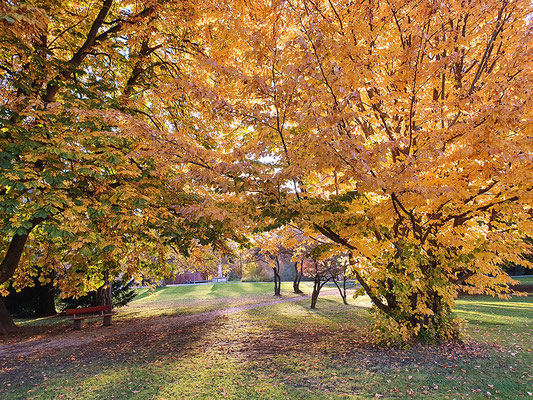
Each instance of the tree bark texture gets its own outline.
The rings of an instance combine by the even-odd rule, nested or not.
[[[13,333],[17,333],[18,329],[14,323],[12,318],[5,305],[2,299],[0,297],[0,335],[3,335]]]

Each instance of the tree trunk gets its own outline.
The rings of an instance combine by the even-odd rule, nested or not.
[[[46,277],[50,279],[50,282],[42,285],[38,278],[34,278],[34,282],[36,291],[35,295],[38,297],[38,306],[36,310],[36,315],[46,317],[58,314],[55,308],[55,290],[53,282],[55,277],[55,272],[53,271]],[[43,271],[39,269],[40,275]]]
[[[13,275],[19,263],[30,233],[33,228],[44,220],[43,218],[35,218],[29,222],[31,222],[31,228],[23,235],[15,234],[12,238],[10,244],[2,261],[0,264],[0,285],[9,280]],[[5,333],[3,334],[17,331],[11,316],[7,310],[4,303],[0,300],[0,334]]]
[[[96,305],[101,306],[108,306],[112,307],[112,286],[109,280],[109,275],[108,271],[104,271],[104,285],[98,289],[96,294],[97,298]]]
[[[24,249],[27,240],[29,235],[29,231],[28,233],[21,235],[14,235],[11,241],[4,258],[0,264],[0,284],[4,283],[12,277],[18,265]]]
[[[109,279],[109,272],[105,270],[104,275],[105,282],[104,297],[104,303],[112,308],[113,307],[112,298],[112,284]]]
[[[293,290],[295,294],[301,294],[304,292],[300,290],[299,286],[303,274],[302,274],[301,270],[298,269],[298,264],[297,261],[294,265],[295,273],[295,277],[293,283]]]
[[[346,278],[344,278],[344,282],[342,290],[341,288],[338,284],[337,280],[334,278],[333,277],[333,282],[334,282],[340,294],[344,304],[347,305],[348,305],[347,301],[346,288]]]
[[[13,320],[6,307],[3,301],[0,296],[0,335],[3,335],[11,333],[16,333],[18,330],[17,326],[14,324]]]
[[[321,279],[320,275],[315,275],[314,280],[313,290],[311,300],[311,309],[315,309],[316,307],[317,302],[321,287],[322,287],[321,283]]]
[[[346,300],[347,298],[346,289],[346,285],[347,279],[346,275],[343,275],[343,288],[344,300],[344,304],[348,304]]]
[[[274,276],[274,295],[277,296],[281,296],[281,277],[279,272],[279,268],[273,268]]]
[[[40,299],[40,307],[37,311],[37,315],[44,316],[49,316],[58,314],[55,308],[55,296],[53,283],[49,282],[41,287],[39,295]]]

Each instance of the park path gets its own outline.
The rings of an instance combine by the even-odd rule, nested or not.
[[[21,340],[15,337],[14,340],[0,344],[0,367],[4,361],[13,357],[24,357],[61,349],[81,347],[97,342],[104,341],[109,338],[124,337],[134,337],[139,330],[155,332],[166,330],[178,330],[184,327],[214,320],[218,317],[237,312],[289,302],[297,302],[311,297],[311,295],[302,295],[298,297],[285,298],[231,307],[194,314],[156,317],[122,320],[115,322],[109,327],[88,328],[77,331],[69,329],[59,334],[39,335]],[[336,289],[322,291],[322,294],[330,294],[337,291]]]

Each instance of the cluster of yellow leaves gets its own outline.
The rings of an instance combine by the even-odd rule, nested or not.
[[[196,59],[198,73],[188,78],[187,93],[203,112],[198,117],[224,147],[233,141],[233,165],[238,165],[247,201],[261,207],[247,207],[267,227],[289,220],[303,229],[313,229],[361,260],[356,268],[382,310],[400,320],[413,322],[407,325],[413,335],[425,324],[411,321],[437,314],[431,303],[434,295],[442,302],[441,312],[447,313],[459,289],[476,293],[505,294],[509,281],[499,267],[506,261],[528,264],[521,255],[532,250],[523,238],[532,233],[533,117],[532,107],[533,59],[529,1],[489,1],[432,3],[401,1],[379,2],[307,1],[245,2],[234,0],[228,5],[232,12],[216,19],[208,5],[200,28],[211,41],[204,54]]]
[[[499,266],[503,261],[524,262],[520,254],[532,250],[522,238],[532,232],[533,132],[531,3],[527,0],[489,0],[433,2],[390,1],[384,2],[232,0],[225,2],[118,2],[109,10],[110,33],[83,43],[99,13],[84,3],[72,2],[66,10],[51,1],[44,17],[25,33],[26,19],[15,18],[17,7],[2,7],[15,40],[6,41],[5,54],[19,52],[19,40],[32,49],[1,71],[3,79],[10,81],[9,67],[25,73],[23,97],[13,84],[0,86],[9,108],[22,116],[6,142],[30,141],[14,171],[4,174],[11,198],[19,202],[5,207],[13,225],[5,230],[11,233],[47,206],[54,222],[81,234],[83,222],[90,223],[91,245],[104,249],[108,243],[122,251],[106,249],[113,257],[137,260],[128,272],[141,271],[142,260],[155,258],[164,265],[164,237],[201,248],[210,242],[221,248],[223,239],[293,224],[307,236],[331,243],[331,252],[350,253],[353,270],[380,311],[417,333],[440,313],[448,313],[458,290],[505,294],[507,281]],[[306,253],[308,245],[284,232],[256,239],[266,252],[275,254],[282,241],[293,244],[297,254]],[[74,202],[72,188],[84,191]],[[77,81],[73,69],[86,68]],[[77,52],[87,44],[94,52]],[[38,167],[43,161],[47,175]]]

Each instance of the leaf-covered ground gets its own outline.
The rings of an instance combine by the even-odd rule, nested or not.
[[[418,346],[408,349],[385,349],[373,347],[369,338],[368,300],[363,297],[345,307],[333,294],[321,298],[315,311],[309,309],[309,300],[284,302],[230,313],[223,312],[226,303],[221,303],[218,312],[213,302],[210,311],[199,315],[187,310],[177,292],[176,305],[172,313],[141,318],[137,312],[118,319],[111,328],[92,324],[77,333],[68,325],[54,325],[46,331],[33,328],[16,343],[9,337],[0,344],[0,399],[34,398],[119,399],[358,399],[391,398],[472,399],[491,398],[508,399],[533,398],[533,340],[531,333],[533,314],[533,296],[506,301],[483,297],[467,297],[459,299],[457,314],[467,320],[464,327],[465,344],[450,346]],[[156,298],[145,297],[130,307],[150,303],[159,310]],[[165,298],[166,306],[172,304],[171,299]]]

